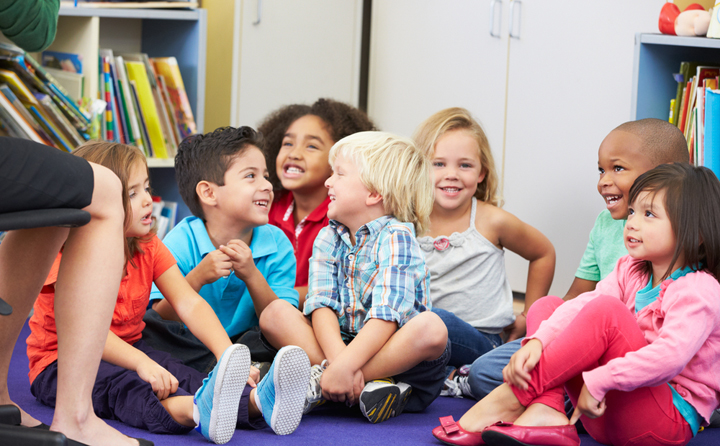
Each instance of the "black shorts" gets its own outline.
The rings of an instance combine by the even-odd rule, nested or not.
[[[28,140],[4,137],[0,137],[0,213],[4,213],[28,210],[60,208],[83,209],[91,203],[94,185],[94,177],[92,168],[86,160],[63,151]]]

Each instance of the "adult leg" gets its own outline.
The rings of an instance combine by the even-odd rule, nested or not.
[[[487,336],[482,333],[472,326],[458,317],[453,313],[443,309],[433,308],[432,312],[438,315],[445,324],[448,331],[448,337],[452,345],[452,350],[450,358],[449,365],[453,367],[458,368],[466,364],[471,364],[480,356],[492,350],[502,343],[498,335],[496,340],[491,336]]]
[[[62,432],[68,437],[91,445],[132,444],[137,443],[107,425],[94,414],[92,404],[92,391],[114,308],[124,264],[122,190],[119,180],[109,169],[93,164],[94,187],[91,205],[85,208],[93,216],[89,224],[71,230],[67,238],[56,284],[55,313],[58,336],[58,379],[57,404],[51,429]]]

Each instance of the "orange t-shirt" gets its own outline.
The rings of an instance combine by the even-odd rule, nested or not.
[[[152,282],[177,263],[172,254],[157,237],[153,236],[149,241],[140,244],[143,253],[136,253],[133,259],[135,267],[128,261],[127,273],[121,282],[110,328],[112,332],[131,345],[140,339],[145,325],[143,320],[149,300]],[[54,312],[55,284],[62,254],[58,254],[47,279],[34,305],[34,312],[29,322],[31,333],[27,340],[27,352],[30,368],[29,377],[31,382],[49,365],[57,360],[57,335]]]

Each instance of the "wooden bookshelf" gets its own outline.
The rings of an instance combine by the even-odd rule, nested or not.
[[[207,15],[205,9],[151,9],[105,8],[76,7],[63,3],[59,12],[58,29],[56,39],[48,49],[79,54],[83,55],[83,68],[86,95],[96,97],[98,86],[98,51],[102,48],[112,49],[115,54],[143,52],[152,57],[174,56],[177,60],[196,123],[198,132],[203,132],[204,125],[206,52],[207,26]],[[148,159],[148,164],[151,169],[151,184],[156,194],[167,200],[178,202],[178,220],[190,214],[189,209],[184,205],[177,189],[173,159]]]

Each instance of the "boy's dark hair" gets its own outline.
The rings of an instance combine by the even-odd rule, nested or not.
[[[265,142],[264,149],[268,166],[269,178],[275,190],[283,190],[276,172],[276,159],[281,147],[284,136],[291,124],[303,116],[312,115],[319,117],[325,124],[325,129],[329,134],[334,143],[345,137],[358,132],[376,130],[375,126],[366,113],[349,104],[326,98],[320,98],[313,105],[294,104],[285,106],[270,114],[258,127],[259,132],[263,135]]]
[[[262,147],[262,136],[250,127],[244,126],[239,128],[229,127],[219,128],[210,133],[202,135],[193,135],[184,139],[179,146],[175,161],[176,178],[181,196],[193,215],[205,220],[204,213],[196,192],[196,186],[201,181],[208,181],[223,187],[225,173],[232,163],[234,158],[241,155],[251,146]]]
[[[635,135],[642,140],[642,152],[656,165],[676,162],[681,163],[685,163],[689,162],[689,154],[687,142],[682,132],[675,126],[664,120],[653,118],[640,119],[642,120],[630,121],[622,124],[615,129],[627,132]]]
[[[662,164],[639,176],[635,181],[629,193],[629,201],[633,204],[640,192],[650,192],[653,196],[660,191],[665,191],[665,201],[664,206],[669,218],[677,243],[671,265],[662,279],[669,277],[673,265],[682,256],[684,260],[683,268],[688,266],[710,272],[716,279],[720,278],[720,215],[720,182],[712,171],[704,167],[693,166],[687,163]],[[647,268],[651,268],[648,262]]]

